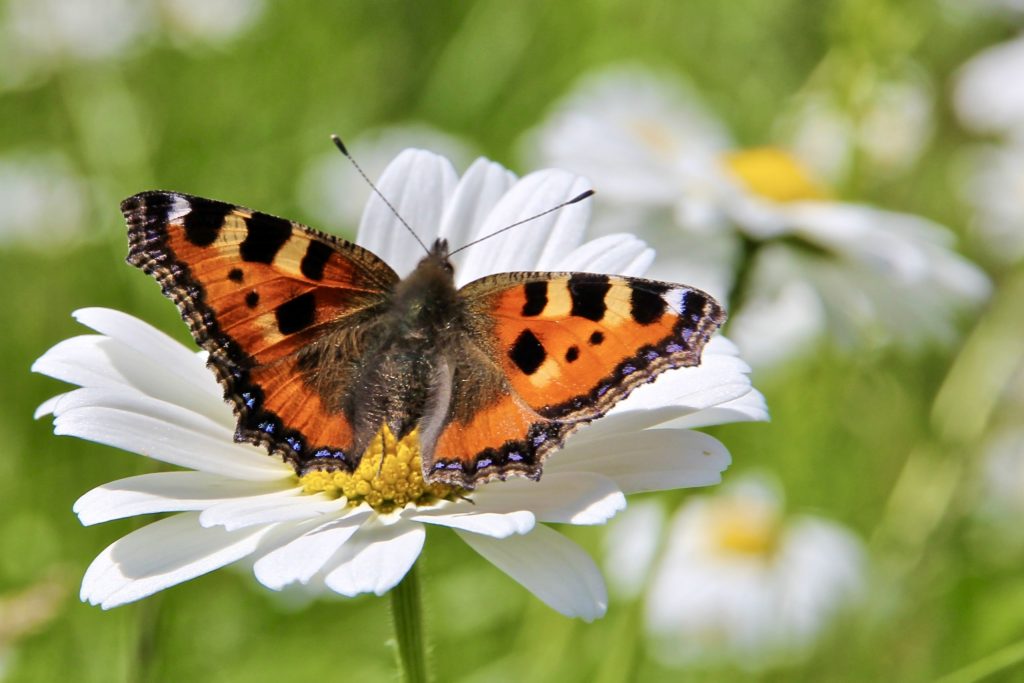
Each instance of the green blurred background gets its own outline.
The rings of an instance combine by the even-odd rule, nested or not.
[[[958,127],[949,109],[950,74],[974,52],[1014,35],[1013,23],[994,15],[970,15],[932,0],[750,0],[675,2],[484,0],[476,2],[234,2],[254,14],[233,32],[190,33],[173,22],[168,2],[137,3],[154,7],[129,45],[99,59],[47,47],[20,74],[7,42],[8,82],[0,92],[0,158],[55,154],[84,189],[77,236],[54,240],[63,227],[41,223],[29,235],[0,243],[0,370],[4,379],[0,399],[0,591],[12,595],[44,578],[68,589],[52,620],[9,646],[8,681],[169,681],[394,680],[395,670],[387,601],[376,597],[287,605],[241,571],[222,570],[110,613],[79,603],[75,596],[82,571],[101,549],[145,520],[125,520],[83,529],[70,510],[74,499],[95,485],[159,467],[147,459],[52,434],[48,420],[31,421],[32,410],[63,386],[27,370],[52,343],[84,331],[69,316],[77,307],[106,306],[130,312],[191,344],[176,312],[151,280],[123,263],[127,243],[118,201],[143,189],[164,188],[215,197],[318,225],[299,199],[299,179],[312,161],[329,152],[329,133],[351,140],[370,129],[419,120],[463,139],[480,152],[522,173],[519,140],[581,74],[601,65],[628,60],[686,74],[744,144],[770,142],[777,116],[828,58],[830,85],[840,91],[859,78],[913,61],[935,91],[935,136],[910,173],[884,181],[856,168],[843,183],[843,196],[926,216],[962,232],[971,216],[958,198],[958,153],[972,138]],[[847,524],[870,545],[874,587],[858,613],[837,624],[806,661],[759,673],[731,665],[680,672],[661,668],[646,652],[637,606],[613,598],[607,617],[590,625],[555,614],[451,535],[432,529],[421,563],[433,667],[437,681],[930,680],[1010,648],[1024,637],[1024,553],[971,516],[979,444],[937,431],[933,404],[965,347],[843,352],[827,344],[797,362],[753,377],[768,399],[773,422],[716,428],[735,458],[727,478],[749,469],[772,470],[785,485],[790,510],[815,512]],[[972,356],[949,401],[966,411],[989,398],[970,382]],[[117,11],[80,18],[88,31],[116,34]],[[603,529],[565,529],[599,559]],[[2,8],[6,32],[24,2],[9,0]],[[1024,670],[1009,665],[989,680],[1024,680]],[[73,1],[47,0],[48,11],[72,14]],[[1013,273],[985,263],[1000,284]],[[977,311],[962,326],[966,335],[985,311]],[[691,494],[664,494],[671,504]]]

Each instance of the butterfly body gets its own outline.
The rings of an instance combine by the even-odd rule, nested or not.
[[[511,474],[539,478],[544,459],[579,427],[601,416],[633,390],[668,369],[699,364],[702,348],[726,317],[716,302],[700,290],[670,283],[597,274],[528,272],[493,274],[457,288],[446,242],[439,240],[405,279],[364,248],[289,221],[221,202],[170,192],[145,192],[121,203],[129,228],[129,262],[156,277],[189,324],[238,415],[237,440],[264,445],[290,462],[300,475],[313,470],[353,470],[372,441],[387,427],[398,439],[416,430],[425,480],[465,488]]]

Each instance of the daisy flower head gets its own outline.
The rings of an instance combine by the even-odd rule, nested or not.
[[[645,625],[655,644],[653,654],[670,667],[733,661],[752,670],[795,659],[808,650],[842,609],[849,606],[864,590],[865,561],[862,543],[840,524],[814,516],[785,516],[779,487],[767,479],[747,477],[731,483],[714,496],[693,497],[668,521],[666,546],[652,569],[645,599]],[[645,533],[660,534],[656,524]]]
[[[45,402],[37,412],[55,416],[55,432],[122,448],[186,470],[139,475],[100,486],[79,499],[74,509],[85,524],[151,513],[173,513],[116,541],[99,555],[84,575],[81,598],[107,608],[130,602],[229,564],[247,559],[260,583],[277,591],[296,584],[313,593],[384,594],[411,569],[423,546],[427,524],[452,528],[467,544],[560,613],[592,620],[607,608],[603,578],[585,551],[546,524],[601,524],[624,507],[627,492],[715,484],[731,458],[721,442],[692,428],[723,422],[766,419],[763,397],[750,386],[748,369],[728,340],[717,337],[706,347],[701,365],[672,371],[639,388],[602,418],[573,436],[546,464],[542,480],[493,481],[457,495],[424,482],[416,449],[386,434],[366,452],[359,468],[345,478],[298,477],[294,468],[257,446],[234,442],[235,419],[203,357],[128,314],[104,309],[84,309],[74,315],[97,333],[60,342],[35,362],[36,371],[81,387]],[[542,171],[519,178],[497,164],[480,159],[460,178],[445,157],[408,149],[386,169],[377,186],[426,241],[441,236],[456,246],[570,199],[590,186],[579,177],[563,171]],[[584,270],[639,275],[651,260],[650,250],[632,235],[615,235],[584,242],[587,205],[576,204],[474,246],[454,257],[458,284],[504,270]],[[394,214],[376,196],[366,205],[357,241],[389,263],[401,276],[411,272],[421,254]]]
[[[1011,40],[985,49],[971,58],[961,67],[957,75],[953,96],[954,108],[961,122],[973,132],[983,134],[1007,134],[1024,138],[1024,89],[1020,85],[1020,74],[1024,68],[1024,34]]]
[[[541,159],[594,178],[597,186],[628,176],[636,182],[617,181],[615,193],[605,193],[607,202],[630,203],[673,218],[671,229],[699,237],[719,254],[721,269],[729,274],[724,290],[731,290],[731,334],[752,363],[781,360],[780,348],[796,354],[802,345],[831,330],[842,336],[917,343],[951,335],[955,314],[986,298],[991,285],[983,272],[953,250],[953,235],[945,228],[922,217],[834,199],[834,190],[810,166],[789,150],[773,146],[736,148],[691,90],[664,77],[635,72],[627,80],[614,71],[587,79],[531,138]],[[794,316],[772,315],[767,336],[763,322],[781,301],[790,309],[808,311]],[[709,285],[712,294],[724,291]]]

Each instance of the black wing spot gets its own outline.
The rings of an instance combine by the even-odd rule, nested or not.
[[[603,332],[599,331],[595,331],[590,335],[589,340],[589,344],[596,346],[602,344],[605,338]]]
[[[571,363],[576,361],[579,357],[580,353],[578,346],[573,345],[569,347],[565,354],[565,358],[567,362]]]
[[[247,233],[246,237],[239,247],[240,256],[244,261],[271,264],[279,251],[291,236],[293,231],[290,221],[258,212],[254,212],[250,217],[245,220],[247,227]]]
[[[634,321],[642,325],[648,325],[658,322],[663,315],[667,307],[663,295],[669,290],[667,286],[646,282],[643,286],[635,284],[631,285],[631,315]]]
[[[260,297],[257,291],[254,290],[249,292],[245,296],[245,302],[247,306],[251,309],[256,308],[259,302]]]
[[[522,310],[522,315],[528,317],[536,316],[543,312],[548,302],[548,283],[545,281],[529,282],[524,286],[526,300]]]
[[[685,298],[683,304],[684,308],[683,315],[687,322],[691,321],[694,323],[698,322],[704,314],[705,307],[707,306],[707,298],[699,292],[692,290],[686,292]]]
[[[232,206],[225,203],[193,197],[189,199],[190,211],[183,217],[184,231],[186,240],[192,244],[201,247],[210,246],[218,237],[226,216],[231,212]]]
[[[546,358],[546,352],[542,343],[531,330],[525,328],[509,351],[509,357],[524,374],[531,375],[541,366]]]
[[[300,269],[303,275],[309,279],[318,281],[323,279],[325,265],[334,250],[327,244],[314,239],[309,244],[300,265]]]
[[[233,282],[238,283],[242,283],[244,279],[244,272],[238,268],[234,268],[229,271],[228,275],[228,279]]]
[[[605,297],[611,286],[608,276],[600,275],[576,273],[570,277],[568,287],[572,303],[571,315],[595,321],[602,320],[606,311]]]
[[[311,325],[314,321],[315,315],[315,298],[313,292],[307,292],[277,307],[275,314],[279,331],[283,334],[292,334],[300,331]]]

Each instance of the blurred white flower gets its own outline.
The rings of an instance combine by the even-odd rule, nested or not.
[[[68,62],[91,62],[115,58],[127,53],[153,26],[149,3],[132,0],[8,0],[0,24],[0,87],[18,87],[46,76]]]
[[[165,29],[172,37],[216,43],[233,39],[254,25],[262,15],[265,8],[264,0],[156,0],[158,11]]]
[[[70,65],[95,63],[125,58],[144,43],[152,44],[152,38],[162,31],[178,42],[201,41],[220,44],[235,37],[255,24],[265,8],[263,0],[9,0],[0,11],[0,89],[32,86]]]
[[[954,107],[962,123],[974,132],[986,134],[991,133],[1013,134],[1024,137],[1024,80],[1020,77],[1024,70],[1024,34],[1012,40],[986,49],[973,57],[961,67],[957,77],[954,93]]]
[[[324,151],[312,160],[300,177],[297,187],[299,202],[320,227],[349,232],[358,226],[363,209],[372,191],[361,177],[354,170],[351,163],[324,138]],[[346,141],[346,145],[369,178],[376,179],[399,153],[405,148],[420,148],[433,150],[451,160],[457,169],[466,168],[475,155],[467,142],[422,123],[409,123],[375,130]]]
[[[767,419],[763,397],[751,387],[747,367],[728,340],[716,336],[706,348],[700,366],[674,370],[639,388],[601,419],[577,433],[545,466],[543,480],[495,481],[460,494],[424,484],[416,444],[392,444],[385,459],[376,440],[355,473],[326,480],[316,472],[303,475],[265,449],[233,440],[236,422],[203,358],[132,316],[105,309],[84,309],[75,317],[102,334],[71,338],[51,348],[32,369],[82,387],[46,401],[36,415],[54,414],[56,432],[123,448],[193,471],[148,473],[100,486],[80,498],[74,508],[85,525],[150,513],[178,513],[132,532],[104,550],[85,573],[81,598],[108,608],[134,601],[226,565],[248,558],[260,583],[277,591],[294,584],[311,593],[384,594],[398,583],[421,554],[427,524],[450,527],[475,550],[562,614],[594,620],[606,610],[606,592],[600,572],[583,549],[542,523],[602,524],[625,506],[625,493],[715,484],[731,458],[721,442],[692,428],[725,422]],[[478,159],[460,179],[446,158],[412,149],[399,156],[382,175],[379,187],[403,215],[415,219],[420,236],[428,243],[440,235],[459,244],[574,197],[588,186],[581,178],[562,171],[543,171],[518,179],[498,164]],[[488,239],[457,255],[456,272],[460,284],[502,270],[583,270],[641,275],[645,246],[628,234],[582,242],[589,209],[578,204],[539,219],[534,229]],[[423,255],[389,210],[376,197],[367,204],[357,240],[402,273],[407,273]]]
[[[1024,136],[1006,141],[1003,145],[990,145],[973,149],[968,159],[969,177],[965,185],[965,200],[973,210],[973,227],[979,244],[991,258],[1006,263],[1015,263],[1024,257],[1024,176]]]
[[[587,175],[595,185],[598,209],[611,205],[618,227],[658,223],[658,217],[669,215],[675,229],[693,234],[706,245],[695,256],[670,247],[672,239],[640,235],[660,247],[662,258],[685,269],[688,262],[714,282],[694,282],[718,295],[723,271],[743,273],[743,280],[733,284],[732,325],[743,353],[755,361],[774,362],[791,356],[810,339],[828,330],[842,337],[919,344],[932,338],[950,338],[956,314],[986,298],[991,286],[984,273],[953,250],[953,236],[946,228],[920,217],[832,199],[832,190],[800,158],[779,147],[732,149],[727,136],[690,90],[663,76],[636,70],[614,70],[588,78],[530,138],[539,159]],[[872,145],[886,146],[880,129],[890,117],[880,112],[867,127]],[[802,315],[777,315],[772,308],[783,295],[805,309]],[[800,339],[799,346],[778,348],[779,340]],[[717,274],[709,264],[708,253],[720,257]],[[821,304],[806,306],[807,294],[814,292]],[[623,208],[647,207],[646,213]]]
[[[654,642],[653,655],[669,666],[723,662],[750,669],[762,668],[803,656],[840,612],[860,597],[865,587],[865,558],[862,543],[849,531],[835,522],[813,516],[784,516],[780,491],[762,479],[748,478],[731,483],[714,496],[690,497],[668,525],[666,546],[655,566],[645,600],[646,626]]]
[[[917,161],[932,136],[934,125],[933,95],[928,83],[917,68],[908,68],[904,77],[878,81],[865,93],[861,93],[855,112],[845,108],[838,99],[839,93],[814,90],[795,99],[789,111],[783,114],[777,126],[781,138],[789,141],[792,152],[831,184],[839,183],[848,176],[855,159],[873,174],[892,175],[906,171]]]
[[[68,160],[58,153],[34,154],[24,153],[0,157],[0,219],[0,248],[16,245],[49,250],[57,242],[81,237],[87,218],[87,200],[85,183],[72,169]]]

